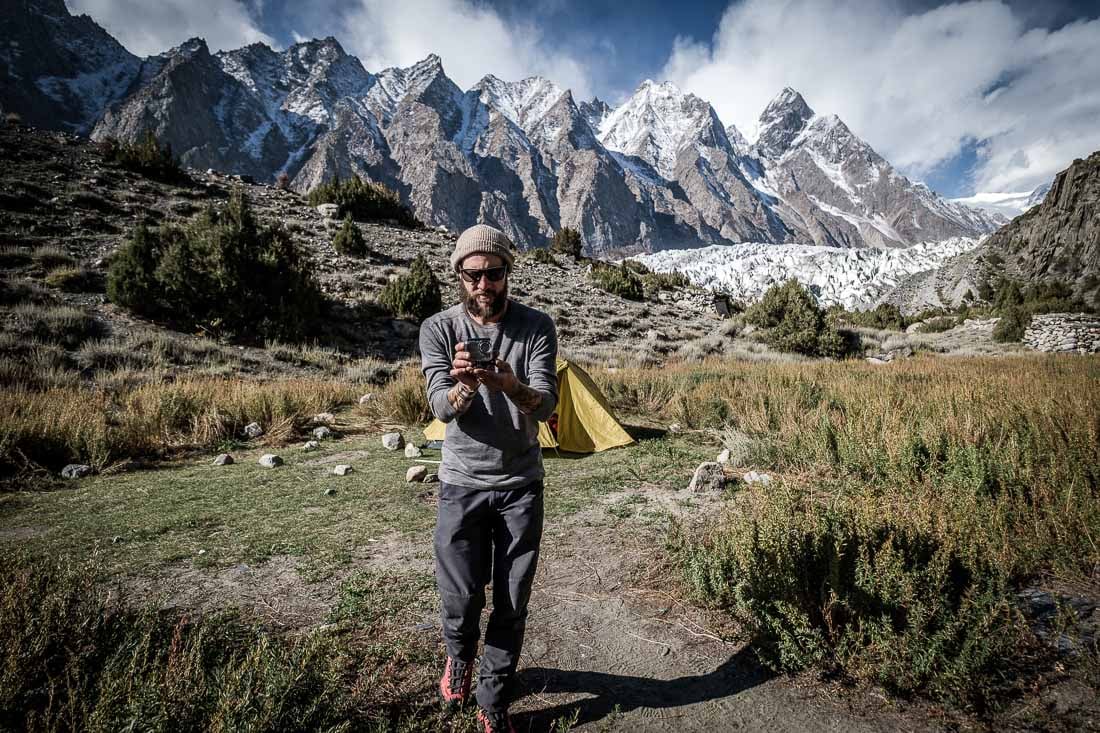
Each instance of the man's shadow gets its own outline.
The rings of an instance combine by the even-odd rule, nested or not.
[[[557,718],[569,718],[579,709],[576,725],[597,721],[611,715],[617,708],[619,713],[627,713],[638,708],[674,708],[731,696],[760,684],[775,676],[759,664],[750,646],[746,646],[712,672],[700,675],[691,675],[668,680],[662,680],[597,672],[573,671],[543,668],[526,668],[519,672],[520,688],[528,694],[553,693],[587,693],[594,696],[525,714],[524,728],[533,731],[550,730]]]

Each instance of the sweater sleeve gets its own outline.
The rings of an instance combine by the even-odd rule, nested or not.
[[[546,421],[556,409],[558,400],[558,388],[556,363],[558,346],[554,323],[549,316],[544,316],[541,327],[533,341],[529,358],[528,386],[542,394],[543,398],[539,406],[530,416],[534,419],[541,422]]]
[[[427,397],[431,411],[436,418],[445,423],[452,421],[456,416],[457,412],[447,397],[447,393],[457,381],[451,376],[453,345],[449,344],[437,320],[430,319],[422,324],[419,337],[419,345],[422,363],[422,370],[425,376]]]

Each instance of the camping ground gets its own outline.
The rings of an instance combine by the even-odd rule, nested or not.
[[[547,528],[521,670],[520,730],[829,729],[1089,728],[1097,722],[1097,568],[1100,564],[1096,466],[1100,465],[1100,361],[1093,357],[919,358],[883,366],[859,362],[753,364],[714,360],[655,369],[589,369],[637,443],[581,457],[547,452]],[[0,539],[4,555],[2,716],[6,727],[117,729],[136,719],[150,729],[472,729],[472,715],[444,716],[434,701],[442,659],[432,572],[433,484],[405,484],[410,459],[381,447],[381,433],[396,428],[418,443],[425,415],[412,368],[380,386],[363,406],[353,386],[217,380],[144,387],[142,399],[116,399],[81,436],[106,456],[100,474],[64,484],[41,476],[35,490],[0,493]],[[274,429],[254,441],[205,435],[198,429],[211,404],[226,412],[249,405]],[[74,439],[35,421],[67,404],[65,394],[36,393],[33,411],[8,394],[9,446],[33,423],[40,441]],[[695,467],[725,448],[731,452],[725,489],[698,493],[686,489]],[[340,437],[303,452],[313,414],[331,409]],[[134,436],[160,448],[161,458],[123,456]],[[278,453],[286,464],[269,470],[256,464],[263,453]],[[750,470],[769,474],[767,485],[742,480]],[[223,450],[237,459],[230,467],[210,463]],[[354,466],[347,477],[330,473],[337,463]],[[1051,599],[1052,614],[1026,599]]]

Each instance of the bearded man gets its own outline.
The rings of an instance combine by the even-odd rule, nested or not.
[[[514,733],[508,710],[525,629],[528,602],[539,553],[543,521],[543,466],[537,426],[554,412],[558,397],[556,370],[557,337],[549,315],[508,298],[508,278],[513,265],[512,243],[501,230],[478,224],[462,233],[451,256],[451,265],[459,280],[460,303],[425,320],[420,330],[420,348],[431,412],[446,425],[441,465],[437,523],[434,540],[437,582],[442,604],[442,629],[448,657],[439,688],[446,704],[458,707],[469,700],[486,586],[492,580],[493,607],[487,623],[476,692],[479,728],[485,733]],[[473,349],[474,344],[488,346],[488,355]]]

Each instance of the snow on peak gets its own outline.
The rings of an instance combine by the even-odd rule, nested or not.
[[[524,131],[530,131],[562,97],[566,92],[554,83],[540,76],[534,76],[514,82],[506,82],[492,75],[487,75],[473,87],[472,91],[476,91],[484,104],[500,113]]]
[[[717,117],[709,104],[692,94],[686,94],[670,82],[657,83],[646,79],[629,99],[604,118],[599,130],[599,141],[609,150],[640,158],[651,165],[666,179],[673,179],[677,155],[685,147],[706,135],[708,129],[717,122]]]
[[[778,158],[790,147],[791,143],[806,127],[815,114],[801,94],[786,86],[766,107],[759,118],[756,133],[756,146],[765,157]]]

